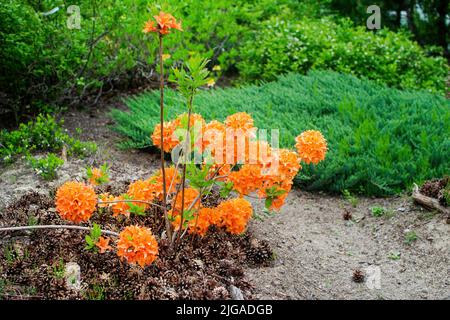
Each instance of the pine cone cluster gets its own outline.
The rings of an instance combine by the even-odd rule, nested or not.
[[[423,184],[420,190],[421,193],[429,197],[435,198],[439,198],[440,191],[444,189],[447,185],[449,181],[449,177],[444,177],[446,178],[439,179],[435,179],[427,181]]]
[[[272,260],[273,255],[273,251],[272,251],[268,242],[263,240],[253,239],[249,242],[249,246],[246,250],[246,252],[247,260],[251,263],[259,265],[262,264],[266,263]]]

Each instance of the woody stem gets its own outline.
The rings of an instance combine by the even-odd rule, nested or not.
[[[193,94],[193,92],[188,102],[188,114],[187,131],[185,139],[185,148],[183,148],[183,166],[181,186],[181,193],[182,191],[181,200],[181,217],[180,221],[179,230],[182,230],[182,228],[184,221],[184,206],[185,192],[186,170],[187,155],[190,150],[191,143],[190,140],[190,119],[192,110]]]
[[[160,124],[161,122],[160,131],[161,148],[160,155],[161,166],[163,185],[163,197],[162,204],[164,215],[165,222],[166,226],[166,232],[169,239],[171,238],[171,227],[167,212],[167,204],[166,200],[167,196],[166,179],[165,171],[164,148],[164,80],[163,57],[163,35],[159,33],[159,51],[160,73]]]

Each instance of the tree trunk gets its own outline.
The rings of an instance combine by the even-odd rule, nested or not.
[[[437,8],[438,18],[437,24],[438,32],[438,41],[439,45],[443,47],[446,57],[449,57],[449,53],[447,39],[447,33],[446,16],[448,12],[449,3],[450,1],[448,0],[441,0],[438,3],[436,10]]]
[[[409,2],[409,6],[407,8],[407,21],[409,30],[411,31],[413,35],[417,38],[417,28],[415,24],[414,17],[416,2],[416,0],[412,0]]]

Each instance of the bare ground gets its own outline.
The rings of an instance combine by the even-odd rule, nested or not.
[[[273,246],[277,260],[269,267],[247,268],[246,275],[256,288],[254,297],[264,299],[450,299],[450,225],[445,222],[446,217],[426,211],[412,203],[408,196],[389,198],[361,198],[355,208],[341,197],[293,190],[289,196],[286,204],[276,216],[267,218],[263,221],[253,220],[248,228],[257,238],[266,240]],[[75,133],[76,128],[83,129],[82,139],[93,140],[100,146],[96,155],[84,160],[70,159],[59,171],[58,180],[48,183],[43,181],[28,167],[20,161],[0,171],[0,209],[32,190],[47,194],[57,186],[67,180],[81,178],[87,165],[98,165],[106,161],[112,166],[111,175],[113,180],[126,182],[146,177],[157,168],[158,157],[147,152],[117,150],[114,145],[120,138],[107,127],[112,123],[104,111],[95,110],[90,112],[73,112],[65,115],[65,126],[70,133]],[[373,217],[370,210],[375,206],[384,207],[391,217]],[[366,274],[366,283],[355,283],[352,279],[353,270],[360,270]],[[345,209],[351,212],[353,219],[348,221],[342,219]],[[406,238],[414,232],[418,239],[407,244]],[[370,286],[371,280],[376,279],[378,269],[380,282]],[[261,211],[261,204],[255,203],[257,212]]]

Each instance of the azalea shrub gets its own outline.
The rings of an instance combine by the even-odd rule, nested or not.
[[[96,195],[95,186],[109,178],[105,164],[102,168],[88,168],[87,173],[88,183],[70,181],[63,184],[56,193],[56,209],[61,218],[76,223],[87,222],[100,207],[104,215],[106,211],[118,219],[128,219],[131,215],[162,214],[167,223],[164,234],[159,237],[167,239],[175,248],[187,235],[203,237],[214,227],[235,235],[242,234],[247,228],[250,218],[257,215],[246,195],[264,201],[267,212],[279,211],[292,187],[294,178],[301,168],[301,162],[317,164],[324,159],[327,151],[327,142],[321,133],[315,130],[308,130],[298,135],[294,149],[278,148],[276,133],[272,133],[271,145],[262,131],[255,127],[253,117],[245,112],[238,112],[229,116],[222,122],[215,120],[206,122],[201,115],[194,113],[195,97],[199,89],[207,85],[210,78],[206,66],[208,61],[198,56],[191,57],[182,67],[172,69],[171,81],[175,83],[180,94],[185,100],[186,112],[177,116],[171,121],[164,121],[164,87],[163,44],[166,37],[174,32],[183,30],[181,23],[170,14],[162,11],[144,24],[143,33],[156,35],[160,46],[160,118],[162,122],[155,125],[151,138],[161,153],[161,169],[148,178],[135,181],[130,184],[126,193],[118,195],[104,193]],[[132,225],[117,234],[118,239],[115,243],[117,255],[129,263],[144,267],[153,263],[158,255],[158,239],[147,226]],[[99,249],[100,253],[113,249],[108,238],[103,236],[95,226],[86,240],[88,248]],[[210,196],[215,191],[221,196],[215,205],[207,205],[201,199]],[[164,152],[171,153],[173,166],[165,167]]]

